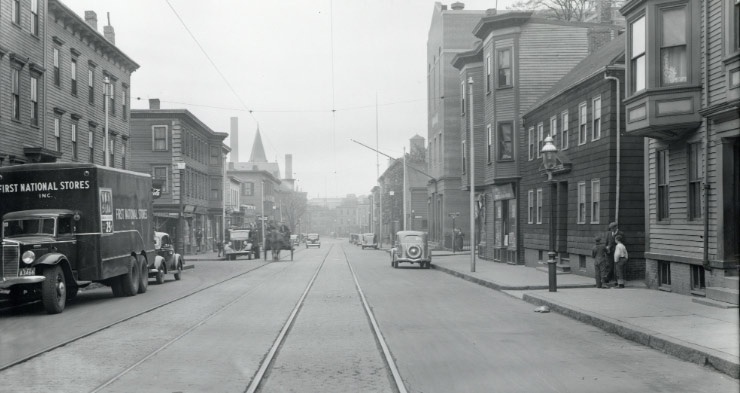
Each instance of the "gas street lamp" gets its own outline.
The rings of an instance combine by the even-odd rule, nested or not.
[[[553,144],[553,140],[551,136],[547,136],[544,141],[544,145],[541,150],[543,161],[543,165],[548,176],[547,180],[550,185],[550,227],[549,234],[548,269],[548,284],[549,292],[557,292],[556,262],[555,258],[556,254],[555,249],[555,232],[557,229],[555,221],[556,197],[557,184],[552,177],[554,171],[557,165],[557,155],[558,151],[557,147]]]

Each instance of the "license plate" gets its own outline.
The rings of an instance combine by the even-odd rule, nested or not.
[[[21,268],[19,275],[22,276],[31,276],[35,275],[35,268],[31,268]]]

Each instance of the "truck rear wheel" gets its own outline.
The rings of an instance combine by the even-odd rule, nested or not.
[[[148,276],[148,265],[146,259],[140,254],[137,258],[139,265],[139,282],[138,293],[146,293],[148,286],[149,279]]]
[[[50,314],[55,314],[60,313],[65,309],[67,293],[66,284],[66,280],[61,267],[57,265],[44,269],[44,274],[45,278],[41,285],[42,289],[42,302],[47,313]]]
[[[129,264],[129,270],[126,274],[118,276],[117,278],[119,282],[121,294],[123,296],[134,296],[137,294],[139,287],[139,280],[140,270],[138,261],[135,257],[131,257]],[[115,294],[115,288],[114,291]]]

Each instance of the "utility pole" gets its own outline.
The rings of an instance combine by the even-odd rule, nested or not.
[[[403,225],[402,227],[404,231],[407,230],[407,195],[408,191],[407,186],[407,182],[406,159],[406,150],[404,146],[403,155],[403,192],[402,196],[403,208]]]
[[[475,237],[475,171],[474,173],[475,165],[474,148],[475,144],[474,139],[474,135],[473,90],[474,86],[472,77],[468,77],[470,110],[469,109],[470,125],[470,153],[469,168],[470,202],[470,252],[471,272],[476,272]]]

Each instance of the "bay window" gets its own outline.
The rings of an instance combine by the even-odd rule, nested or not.
[[[646,85],[646,75],[645,46],[646,41],[645,20],[645,16],[643,15],[630,24],[631,43],[630,60],[631,84],[631,90],[633,93],[645,89]]]
[[[687,53],[687,45],[686,24],[687,20],[686,7],[664,9],[661,14],[660,60],[661,78],[661,85],[663,86],[687,82],[687,70],[688,66]]]

